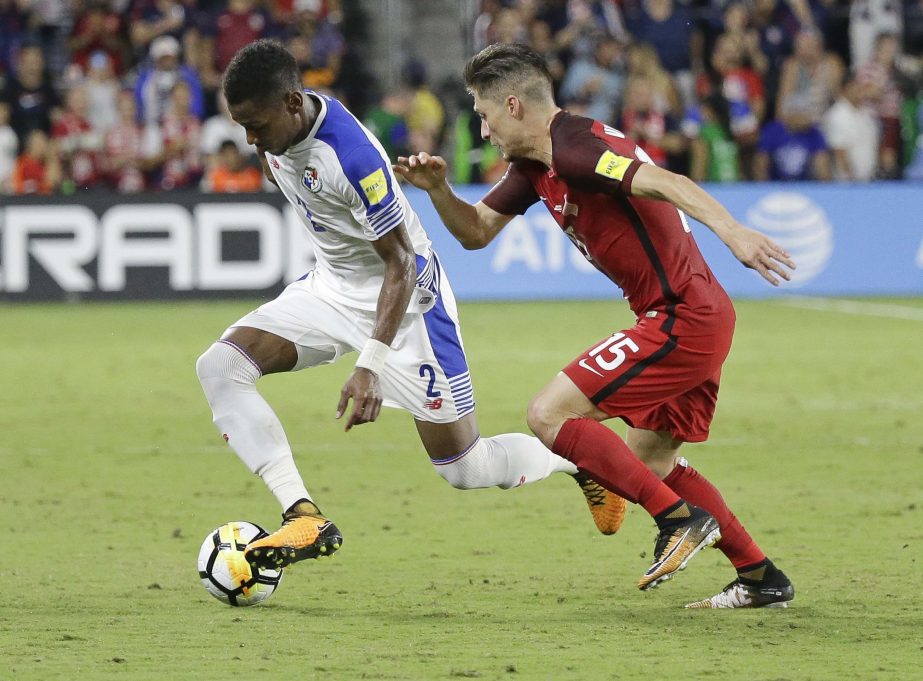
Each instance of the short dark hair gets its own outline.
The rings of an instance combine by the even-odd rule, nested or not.
[[[296,59],[279,43],[271,40],[261,39],[247,45],[237,52],[226,70],[223,82],[223,90],[229,106],[255,99],[266,100],[283,97],[286,93],[304,88]]]
[[[483,97],[494,98],[509,93],[516,93],[532,100],[553,98],[553,82],[547,64],[542,56],[532,48],[522,44],[493,44],[483,49],[469,60],[465,66],[464,75],[465,84],[470,92],[476,92]]]

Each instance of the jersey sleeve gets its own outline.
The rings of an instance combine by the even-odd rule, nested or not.
[[[390,166],[380,152],[372,144],[364,144],[354,148],[340,161],[347,180],[358,196],[362,204],[358,208],[359,215],[364,215],[376,238],[382,237],[403,222],[405,217],[403,205],[395,191],[395,182]]]
[[[504,175],[490,190],[483,198],[482,202],[491,209],[502,215],[523,215],[530,206],[539,201],[539,197],[528,177],[515,161],[508,166]]]
[[[631,182],[642,161],[636,158],[632,143],[622,137],[614,137],[611,143],[586,129],[564,138],[565,143],[555,139],[554,154],[554,166],[559,178],[571,186],[586,191],[609,194],[616,193],[631,194]]]

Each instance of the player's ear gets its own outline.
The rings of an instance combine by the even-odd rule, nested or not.
[[[522,101],[514,95],[509,95],[506,100],[506,107],[509,114],[517,119],[522,119],[523,115],[523,108]]]
[[[296,113],[302,109],[304,105],[304,96],[303,92],[296,90],[292,90],[287,93],[285,98],[286,108],[290,113]]]

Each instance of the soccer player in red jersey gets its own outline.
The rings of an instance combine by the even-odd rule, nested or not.
[[[739,224],[721,204],[687,178],[657,167],[622,133],[597,121],[563,112],[554,102],[550,77],[541,55],[522,45],[493,44],[467,62],[465,80],[481,122],[481,135],[498,147],[511,165],[503,178],[474,206],[458,198],[446,182],[446,161],[423,153],[398,160],[394,169],[414,185],[427,191],[448,229],[468,249],[484,248],[514,216],[541,200],[574,244],[594,265],[622,289],[637,320],[633,327],[614,333],[583,352],[534,397],[528,409],[528,425],[547,446],[612,491],[642,506],[659,526],[653,564],[637,585],[644,591],[673,576],[703,547],[716,542],[735,567],[739,576],[719,594],[686,607],[784,607],[795,595],[790,581],[764,554],[726,505],[717,489],[679,455],[681,443],[705,441],[714,412],[722,364],[729,352],[735,321],[733,305],[705,262],[688,228],[686,213],[709,227],[742,263],[775,285],[795,266],[785,251],[766,237]],[[625,441],[600,422],[619,416],[630,427]]]

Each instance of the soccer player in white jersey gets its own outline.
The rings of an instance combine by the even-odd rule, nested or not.
[[[280,421],[254,387],[258,377],[330,363],[353,351],[360,351],[354,370],[340,392],[336,418],[346,416],[345,429],[376,420],[382,405],[406,409],[413,416],[421,441],[438,473],[455,488],[516,487],[562,471],[574,476],[583,491],[598,528],[608,535],[619,529],[626,502],[580,473],[574,465],[549,451],[536,438],[517,433],[480,438],[474,410],[475,406],[452,290],[424,229],[400,188],[380,142],[336,99],[303,90],[295,59],[276,42],[261,40],[241,48],[226,71],[223,88],[233,119],[245,128],[249,144],[255,145],[267,177],[277,185],[302,218],[315,246],[317,266],[271,301],[236,322],[198,358],[196,370],[219,431],[249,469],[260,476],[283,508],[283,525],[278,531],[247,546],[245,557],[256,566],[274,567],[331,554],[343,543],[341,532],[317,508],[298,471]]]

